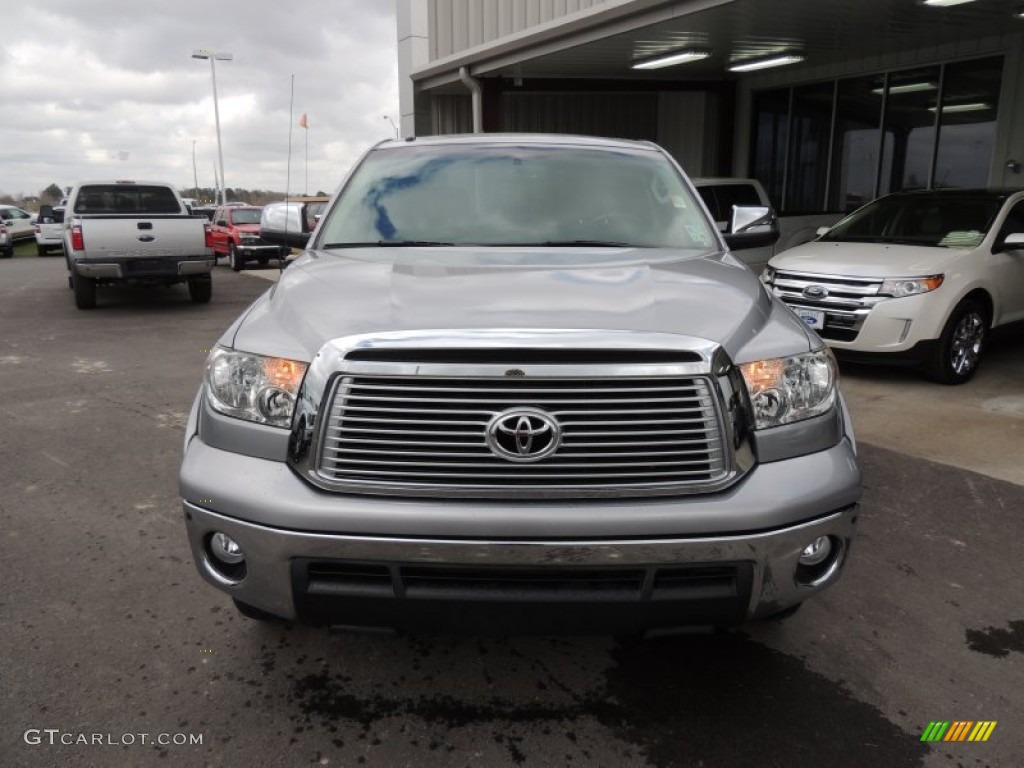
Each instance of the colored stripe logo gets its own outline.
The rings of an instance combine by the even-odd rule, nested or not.
[[[988,741],[998,721],[931,721],[920,738],[922,742],[937,742],[941,741],[952,742],[961,742],[965,741],[978,742]]]

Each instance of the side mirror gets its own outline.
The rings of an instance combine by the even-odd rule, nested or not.
[[[227,226],[227,222],[225,219],[221,219],[216,222],[217,227],[218,226],[225,227]]]
[[[997,252],[1024,250],[1024,233],[1011,233],[1004,238],[993,250]]]
[[[821,227],[817,228],[815,233],[818,238],[825,234],[829,232],[831,228],[826,226]]]
[[[771,208],[766,206],[733,206],[729,232],[723,237],[731,250],[735,250],[764,247],[774,245],[779,239],[779,232],[777,218]]]

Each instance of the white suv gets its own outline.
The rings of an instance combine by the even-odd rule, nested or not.
[[[919,364],[930,378],[946,384],[964,383],[976,372],[989,328],[1024,319],[1024,190],[941,190],[899,193],[880,198],[849,215],[814,241],[773,257],[763,275],[763,281],[841,356],[866,360],[899,359]]]

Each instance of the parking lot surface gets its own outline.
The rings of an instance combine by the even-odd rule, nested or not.
[[[1024,499],[1021,390],[1024,345],[1019,334],[1000,338],[978,380],[955,390],[921,383],[910,373],[858,368],[843,371],[860,440],[865,486],[858,538],[843,580],[786,622],[752,625],[733,632],[654,639],[390,636],[260,624],[240,617],[227,598],[201,581],[192,564],[176,489],[184,423],[211,343],[268,282],[219,267],[211,305],[191,305],[184,287],[101,292],[99,310],[75,310],[61,259],[31,257],[0,263],[0,418],[3,422],[0,511],[0,766],[180,765],[490,766],[1017,766],[1024,752],[1024,713],[1019,700],[1024,671],[1023,539],[1019,536]],[[997,721],[989,741],[921,743],[922,731],[933,721]],[[178,735],[202,744],[175,744]]]

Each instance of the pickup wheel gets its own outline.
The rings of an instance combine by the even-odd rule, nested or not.
[[[46,247],[40,244],[37,244],[37,257],[43,257],[47,256],[48,251]]]
[[[977,369],[983,352],[987,334],[988,318],[985,308],[974,300],[966,299],[955,308],[948,320],[936,344],[925,361],[924,372],[929,379],[946,385],[959,385],[969,380]]]
[[[245,263],[240,258],[236,245],[234,243],[230,243],[229,248],[229,255],[228,253],[229,264],[232,270],[236,272],[241,271]]]
[[[188,289],[191,300],[195,303],[208,303],[212,295],[212,278],[208,275],[203,275],[199,276],[188,278]]]
[[[94,278],[84,277],[74,272],[71,278],[76,307],[83,310],[96,308],[96,282]]]
[[[264,622],[279,622],[284,621],[282,618],[237,599],[233,598],[233,601],[238,611],[247,618]]]

